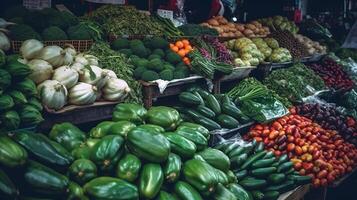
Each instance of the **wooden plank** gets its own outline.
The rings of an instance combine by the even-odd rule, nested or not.
[[[309,192],[310,188],[310,184],[308,184],[306,185],[300,186],[296,188],[295,189],[282,194],[279,196],[278,200],[299,200],[303,199],[305,195]]]

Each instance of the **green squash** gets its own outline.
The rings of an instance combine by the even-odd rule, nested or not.
[[[20,118],[17,112],[12,110],[5,112],[0,116],[0,124],[7,130],[14,130],[19,128],[20,122]]]
[[[166,182],[170,183],[174,183],[175,182],[180,178],[180,174],[182,165],[181,157],[173,153],[170,153],[167,161],[164,166],[164,173]]]
[[[131,122],[135,124],[142,124],[144,123],[147,112],[147,111],[142,105],[126,103],[120,103],[122,104],[118,104],[114,109],[113,116],[113,121],[127,121]]]
[[[116,170],[116,176],[127,181],[132,182],[136,180],[138,178],[141,167],[141,162],[135,155],[131,154],[126,154],[118,163]]]
[[[174,188],[175,194],[177,194],[178,197],[183,200],[203,200],[203,199],[198,191],[195,189],[189,184],[183,181],[179,181],[175,184]]]
[[[77,183],[71,182],[70,181],[68,188],[68,194],[66,199],[69,200],[80,200],[84,199],[84,193],[83,188],[78,185]]]
[[[41,112],[43,109],[43,107],[41,103],[37,98],[33,97],[29,98],[27,101],[29,106],[30,105],[34,107],[39,111]]]
[[[22,105],[27,103],[27,100],[24,94],[19,91],[15,90],[13,90],[9,92],[9,94],[12,98],[14,102],[15,105]]]
[[[27,78],[26,78],[21,81],[16,83],[14,86],[15,89],[23,93],[26,97],[30,97],[38,95],[37,94],[37,89],[35,84],[31,79]]]
[[[91,160],[97,165],[98,165],[100,170],[107,171],[111,170],[116,165],[124,151],[124,140],[121,136],[115,135],[109,135],[104,137],[97,143],[91,148],[90,159]]]
[[[82,185],[91,180],[97,177],[97,168],[95,164],[91,161],[87,159],[77,159],[79,160],[75,160],[70,166],[68,170],[69,177],[73,180]]]
[[[18,197],[19,192],[17,188],[14,184],[12,180],[10,179],[6,173],[6,172],[1,169],[0,170],[0,196],[5,199],[16,199],[17,195]]]
[[[27,152],[23,147],[16,143],[6,135],[0,135],[0,147],[1,145],[0,152],[0,164],[9,167],[15,167],[23,165],[27,160],[28,156]]]
[[[147,113],[147,122],[151,124],[157,125],[162,127],[166,130],[175,130],[178,125],[181,121],[180,115],[178,111],[172,108],[163,106],[158,106],[156,107],[152,107]]]
[[[11,76],[6,70],[0,69],[0,91],[4,91],[5,90],[11,85],[11,80],[12,82]]]
[[[19,80],[24,78],[31,74],[31,69],[25,64],[21,63],[18,61],[14,59],[15,60],[9,60],[7,64],[4,65],[4,69],[10,73],[13,78]]]
[[[107,177],[98,177],[85,184],[83,188],[85,193],[90,199],[105,200],[137,200],[139,199],[139,195],[137,187],[123,180],[117,178]]]
[[[89,135],[92,138],[101,138],[107,135],[108,135],[109,131],[111,127],[114,123],[115,122],[108,121],[104,121],[100,123],[95,127],[90,130]]]
[[[20,109],[19,112],[20,117],[21,121],[21,125],[24,127],[28,127],[37,125],[43,121],[44,120],[40,112],[34,107],[29,105],[26,105]]]
[[[132,130],[132,129],[136,127],[137,126],[133,123],[128,121],[117,121],[119,122],[114,122],[114,125],[113,123],[108,131],[108,133],[111,135],[119,135],[125,138],[127,137],[128,132]]]
[[[80,146],[85,141],[86,137],[85,133],[78,128],[72,124],[68,122],[63,122],[65,123],[56,124],[53,126],[49,134],[49,138],[59,143],[60,144],[69,151],[71,151],[76,148]]]
[[[158,164],[150,164],[152,163],[144,165],[140,176],[139,186],[139,190],[140,196],[141,196],[148,199],[153,199],[159,192],[163,183],[164,179],[164,177],[162,169],[160,165]]]
[[[13,99],[10,95],[4,94],[2,95],[0,95],[0,111],[7,110],[11,109],[14,105],[14,103]]]

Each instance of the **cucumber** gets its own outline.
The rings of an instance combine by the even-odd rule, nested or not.
[[[272,191],[278,191],[279,193],[283,193],[290,190],[291,189],[293,189],[294,185],[294,181],[288,180],[286,180],[286,181],[282,183],[277,185],[273,185],[269,186],[264,189],[265,192]]]
[[[230,152],[229,152],[228,156],[231,158],[237,156],[238,156],[244,153],[245,149],[244,147],[240,146],[238,147]]]
[[[273,151],[268,151],[264,157],[263,158],[263,159],[267,159],[274,158],[275,160],[275,156]]]
[[[180,101],[185,104],[190,105],[199,105],[203,103],[201,100],[201,98],[196,96],[196,95],[190,92],[181,92],[183,93],[179,94],[179,101]]]
[[[284,163],[283,163],[278,166],[277,168],[277,172],[281,173],[282,172],[286,172],[292,168],[293,167],[293,163],[289,161]]]
[[[285,174],[294,174],[294,172],[296,172],[294,168],[292,166],[292,168],[285,172]],[[300,175],[297,171],[297,174],[295,175]]]
[[[231,152],[232,151],[241,146],[240,145],[240,144],[236,142],[232,142],[234,143],[227,143],[227,145],[224,145],[226,146],[222,148],[222,151],[227,155],[229,155]]]
[[[289,175],[288,174],[287,179],[290,180],[294,181],[295,184],[299,185],[303,185],[311,182],[312,178],[309,176],[293,175]]]
[[[237,120],[230,116],[225,114],[220,114],[217,118],[218,123],[224,128],[233,129],[238,127],[239,126],[239,122]]]
[[[275,200],[279,198],[280,193],[277,191],[267,191],[269,192],[265,192],[264,195],[264,200]]]
[[[270,159],[266,159],[258,160],[252,164],[251,168],[253,169],[260,168],[268,167],[272,165],[274,163],[275,159],[276,158],[268,158]]]
[[[245,153],[242,154],[231,158],[231,163],[233,168],[238,168],[243,164],[245,163],[248,157],[249,156]]]
[[[288,155],[286,154],[281,155],[278,159],[278,164],[281,165],[283,163],[288,161]]]
[[[246,170],[242,170],[235,172],[235,176],[236,176],[238,180],[242,180],[244,178],[248,175],[248,171]]]
[[[264,143],[262,142],[258,142],[254,150],[255,153],[258,153],[264,150]]]
[[[203,105],[200,105],[196,107],[196,111],[203,115],[204,116],[208,118],[212,118],[211,119],[215,118],[216,114],[209,108]]]
[[[269,182],[270,183],[275,184],[279,184],[283,182],[286,178],[285,174],[283,173],[272,173],[274,174],[270,174],[267,179]]]
[[[188,115],[197,123],[208,129],[210,131],[218,129],[221,129],[221,126],[219,124],[212,120],[206,117],[205,117],[196,111],[192,110],[193,109],[188,109],[187,112]]]
[[[257,190],[253,190],[252,192],[251,190],[251,193],[254,199],[257,200],[263,200],[264,198],[264,193],[262,193],[262,192]]]
[[[250,119],[243,113],[242,112],[233,102],[229,103],[223,101],[222,106],[222,113],[226,114],[233,117],[234,118],[243,123],[245,123],[249,121]]]
[[[210,94],[205,97],[205,105],[213,111],[217,115],[221,114],[221,107],[218,101],[214,96],[215,95]]]
[[[274,167],[268,167],[264,168],[260,168],[252,170],[251,173],[254,177],[261,178],[267,177],[269,175],[275,172],[276,172],[276,168]]]
[[[262,179],[258,179],[247,177],[245,178],[241,181],[239,181],[239,184],[245,188],[249,190],[253,190],[262,188],[266,186],[267,185],[267,181]]]
[[[266,152],[267,151],[263,151],[261,152],[260,152],[249,157],[246,161],[241,167],[241,169],[246,169],[251,166],[254,162],[260,159],[265,156]]]

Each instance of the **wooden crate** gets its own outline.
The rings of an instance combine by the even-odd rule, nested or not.
[[[89,50],[93,43],[93,40],[58,40],[54,41],[43,41],[43,42],[45,46],[54,45],[59,46],[63,48],[67,44],[73,45],[74,48],[79,52],[84,52],[88,50]],[[21,45],[23,41],[11,41],[12,49],[12,50],[14,53],[18,53],[20,49]]]

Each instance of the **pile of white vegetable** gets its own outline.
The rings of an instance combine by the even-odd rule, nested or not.
[[[327,48],[327,47],[320,44],[319,42],[313,41],[309,38],[305,36],[299,34],[295,34],[294,37],[301,43],[305,46],[309,54],[309,55],[320,54],[326,54]]]
[[[28,66],[32,69],[32,74],[28,77],[36,83],[42,103],[48,108],[58,110],[68,104],[79,105],[93,104],[96,100],[103,99],[109,101],[122,101],[130,91],[128,84],[123,79],[118,79],[116,75],[113,71],[99,67],[98,59],[92,55],[77,53],[73,46],[68,45],[64,48],[57,46],[44,46],[42,42],[34,39],[30,39],[23,42],[19,52]]]

